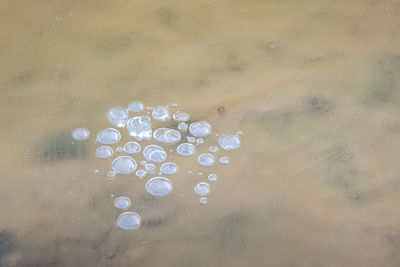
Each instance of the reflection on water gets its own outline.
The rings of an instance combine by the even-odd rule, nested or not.
[[[400,175],[400,123],[398,115],[400,110],[399,2],[394,0],[372,1],[279,0],[263,1],[150,1],[7,1],[0,2],[0,53],[1,63],[0,80],[2,143],[0,178],[0,266],[331,266],[398,266],[400,261],[399,203]],[[76,142],[71,135],[72,129],[84,126],[93,134],[105,128],[105,114],[110,107],[128,104],[136,98],[153,107],[166,103],[179,103],[179,109],[189,113],[192,121],[209,121],[216,133],[232,134],[240,128],[243,132],[239,154],[219,149],[215,157],[229,156],[230,165],[216,164],[212,167],[218,178],[207,198],[208,204],[202,206],[192,187],[208,178],[207,168],[174,155],[172,159],[181,169],[174,176],[174,190],[162,198],[149,195],[144,186],[134,186],[148,179],[138,180],[133,173],[123,179],[105,180],[113,158],[99,160],[95,154],[96,146],[89,140]],[[135,231],[123,231],[114,225],[120,213],[114,206],[114,198],[125,195],[134,201],[135,212],[141,216],[140,228]],[[207,153],[210,145],[218,145],[219,136],[209,135],[205,144],[197,146],[199,155]],[[121,145],[133,140],[123,135]],[[178,123],[164,127],[175,128]]]

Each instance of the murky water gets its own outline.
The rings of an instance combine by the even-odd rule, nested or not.
[[[0,2],[0,98],[2,110],[1,122],[0,215],[0,266],[354,266],[400,266],[400,261],[400,63],[400,2],[393,0],[371,1],[280,0],[262,1],[90,1],[5,1]],[[107,179],[114,157],[103,159],[96,158],[94,139],[100,130],[111,127],[106,114],[112,107],[127,106],[134,101],[143,101],[129,106],[130,111],[141,110],[149,116],[156,112],[163,119],[167,115],[156,106],[168,104],[188,113],[191,121],[208,121],[212,126],[211,134],[195,147],[198,155],[208,153],[211,145],[218,146],[220,136],[240,134],[240,148],[233,151],[219,150],[213,153],[216,163],[211,167],[205,167],[169,151],[167,160],[179,165],[178,173],[168,177],[173,183],[173,190],[163,197],[148,195],[144,184],[158,173],[138,179],[131,161],[120,166],[126,174]],[[208,174],[218,175],[207,198],[201,200],[193,190],[197,184],[208,181]],[[127,196],[134,204],[122,218],[113,201],[120,196]],[[124,132],[119,143],[113,144],[118,135],[109,136],[105,143],[113,149],[135,140]],[[81,127],[89,128],[90,136],[86,141],[73,140],[71,130]],[[113,111],[109,119],[120,125],[121,114]],[[217,161],[223,156],[228,156],[230,163],[224,166]],[[164,127],[176,129],[178,122],[171,120]],[[117,222],[135,230],[125,231],[116,226]]]

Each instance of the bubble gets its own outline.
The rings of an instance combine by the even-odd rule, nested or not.
[[[178,142],[181,138],[181,135],[179,131],[173,129],[167,128],[158,128],[158,129],[154,131],[153,138],[159,142],[164,143],[168,143],[170,144]]]
[[[153,109],[152,114],[153,118],[158,121],[166,121],[170,120],[170,115],[168,109],[164,106],[157,106]]]
[[[130,135],[131,136],[137,140],[141,141],[142,140],[147,140],[151,138],[152,136],[152,126],[150,122],[150,117],[146,116],[137,116],[139,117],[134,117],[129,119],[127,122],[126,126],[128,131]]]
[[[173,114],[173,119],[177,122],[185,122],[189,121],[190,117],[190,115],[188,113],[180,111],[178,111]]]
[[[136,169],[137,165],[135,160],[129,156],[120,156],[118,157],[112,161],[112,168],[116,173],[121,174],[128,174],[133,173]]]
[[[113,171],[109,171],[108,173],[107,171],[107,179],[109,180],[113,180],[115,178],[116,174],[117,173]]]
[[[183,143],[179,145],[178,145],[176,150],[178,155],[185,156],[189,156],[193,155],[196,151],[196,149],[194,145],[190,143]]]
[[[242,130],[239,130],[235,133],[239,135],[243,134],[243,131]]]
[[[135,174],[137,177],[141,179],[145,177],[147,173],[146,172],[145,170],[139,169],[141,170],[137,170]]]
[[[131,201],[128,197],[122,196],[120,196],[114,200],[114,205],[116,208],[125,210],[130,208],[131,206]]]
[[[135,154],[140,152],[141,148],[140,144],[136,142],[135,142],[131,141],[133,142],[128,142],[124,145],[123,149],[126,153],[131,154]]]
[[[96,149],[96,156],[99,158],[103,159],[111,157],[113,155],[113,151],[111,147],[107,146],[101,146]]]
[[[228,156],[224,156],[220,158],[219,161],[220,163],[225,164],[229,164],[230,162],[229,157]]]
[[[218,175],[213,173],[214,174],[209,174],[208,176],[208,180],[214,182],[218,179]]]
[[[138,228],[140,226],[141,222],[141,216],[134,212],[122,212],[124,213],[120,214],[117,220],[117,226],[125,230],[134,230]]]
[[[167,162],[163,164],[162,164],[160,168],[160,170],[162,174],[171,175],[177,173],[178,169],[178,167],[176,163],[172,162]]]
[[[95,173],[99,173],[99,170],[95,169],[94,172]]]
[[[194,189],[195,193],[201,196],[204,196],[209,194],[210,192],[210,186],[209,184],[204,182],[201,182],[197,184]]]
[[[155,109],[151,106],[147,106],[146,109],[148,110],[152,110]]]
[[[121,147],[117,147],[116,150],[117,152],[121,153],[123,150],[123,148]]]
[[[187,124],[182,122],[183,123],[179,123],[178,126],[178,130],[181,132],[187,132],[188,128],[188,125]]]
[[[155,177],[147,181],[146,185],[146,189],[149,194],[156,196],[163,196],[168,194],[172,189],[173,188],[172,183],[169,179],[162,177]]]
[[[110,123],[117,127],[125,127],[126,122],[128,118],[128,113],[126,109],[127,108],[116,106],[118,107],[112,107],[107,113],[107,118]]]
[[[202,138],[197,138],[196,140],[196,144],[203,144],[204,143],[204,139]]]
[[[171,106],[173,107],[177,107],[179,105],[176,103],[172,103]]]
[[[135,101],[131,102],[128,106],[128,110],[131,112],[139,112],[144,110],[144,104],[142,102],[138,101]]]
[[[155,172],[156,166],[154,164],[150,163],[149,163],[145,165],[145,169],[147,174],[153,174]]]
[[[198,137],[203,137],[209,135],[211,132],[211,126],[208,122],[204,121],[199,121],[201,122],[196,122],[192,123],[189,127],[189,131],[193,136]]]
[[[222,149],[226,150],[230,150],[237,149],[240,145],[240,139],[238,135],[230,135],[228,136],[222,136],[219,140],[219,144]]]
[[[200,203],[203,204],[207,204],[208,203],[208,199],[204,197],[202,198],[200,198]]]
[[[147,160],[153,162],[161,162],[165,160],[167,155],[163,148],[157,145],[147,145],[143,151],[143,154],[146,159]]]
[[[191,143],[195,143],[196,142],[196,138],[194,137],[188,136],[186,137],[188,142]]]
[[[77,128],[72,131],[72,135],[73,139],[78,140],[84,140],[88,139],[89,135],[90,135],[90,131],[88,129],[84,128]]]
[[[198,158],[198,163],[203,166],[210,166],[214,164],[215,162],[215,158],[212,154],[208,153],[203,153],[205,154],[201,154]]]
[[[139,163],[142,165],[143,165],[143,166],[147,164],[147,162],[143,160]]]
[[[220,147],[212,145],[209,147],[209,151],[213,153],[214,153],[218,152],[219,148]]]
[[[121,138],[121,135],[119,131],[113,128],[108,128],[100,131],[97,135],[97,141],[106,145],[115,144],[119,142]]]

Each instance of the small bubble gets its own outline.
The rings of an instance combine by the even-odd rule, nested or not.
[[[135,142],[131,141],[133,142],[128,142],[124,145],[123,149],[126,153],[131,154],[135,154],[140,152],[141,148],[140,144],[136,142]]]
[[[203,144],[204,143],[204,139],[202,138],[197,138],[196,140],[196,144]]]
[[[211,126],[208,122],[204,121],[201,121],[199,122],[190,123],[192,124],[189,126],[189,131],[193,136],[198,137],[203,137],[209,135],[211,132]]]
[[[158,121],[166,121],[170,120],[170,115],[168,109],[164,106],[157,106],[153,109],[152,114],[153,118]]]
[[[108,171],[110,172],[107,172],[107,179],[110,180],[114,180],[115,176],[116,176],[116,172],[112,171]]]
[[[238,135],[231,135],[229,136],[224,136],[219,139],[219,144],[222,149],[227,150],[231,150],[239,148],[240,144],[240,139]]]
[[[208,180],[214,182],[218,179],[218,175],[216,174],[209,174],[208,176]]]
[[[72,135],[73,139],[81,141],[84,140],[88,139],[90,135],[90,131],[88,129],[84,128],[77,128],[72,131]]]
[[[198,172],[199,177],[200,176],[204,174],[202,172]]]
[[[219,148],[220,147],[212,145],[209,147],[209,151],[213,153],[214,153],[218,152]]]
[[[94,173],[99,173],[99,170],[95,169],[97,170],[94,170]]]
[[[179,105],[176,103],[172,103],[171,106],[173,107],[177,107]]]
[[[207,204],[208,203],[208,199],[204,197],[202,198],[200,198],[200,203],[203,204]]]
[[[117,226],[125,230],[134,230],[138,228],[140,226],[141,222],[141,217],[137,213],[131,212],[125,212],[121,214],[120,214],[117,220]]]
[[[201,154],[198,158],[198,163],[203,166],[210,166],[214,164],[215,162],[215,158],[212,154],[208,153],[203,153],[205,154]]]
[[[155,177],[147,181],[146,185],[146,189],[149,194],[156,196],[162,196],[166,195],[170,192],[171,192],[173,185],[172,187],[172,183],[169,179],[162,177]]]
[[[163,148],[157,145],[149,145],[145,147],[143,151],[143,154],[147,161],[156,162],[161,162],[165,160],[167,156],[167,155]]]
[[[137,177],[141,179],[145,177],[147,173],[146,172],[145,170],[139,169],[141,170],[137,170],[135,174]]]
[[[186,137],[188,142],[191,143],[195,143],[196,142],[196,138],[194,137],[188,136]]]
[[[139,163],[142,165],[143,165],[143,166],[147,164],[147,162],[143,160]]]
[[[177,173],[178,169],[178,167],[176,163],[172,162],[167,162],[163,164],[162,164],[160,168],[161,174],[171,175]]]
[[[113,128],[102,129],[97,135],[97,138],[96,138],[99,142],[107,145],[114,144],[118,143],[120,141],[121,137],[121,135],[119,131]]]
[[[113,151],[111,147],[107,146],[101,146],[96,149],[96,156],[101,159],[104,159],[109,158],[113,155]]]
[[[144,110],[144,104],[142,102],[138,101],[135,101],[131,102],[128,106],[128,110],[131,112],[139,112]]]
[[[156,166],[154,164],[150,163],[149,163],[145,165],[145,169],[147,174],[153,174],[155,172]]]
[[[122,196],[120,196],[114,200],[114,205],[116,208],[126,210],[130,208],[131,206],[131,201],[128,197]]]
[[[201,182],[197,184],[194,189],[195,193],[201,196],[204,196],[209,194],[210,192],[210,186],[209,184],[204,182]]]
[[[178,145],[176,150],[178,155],[185,156],[189,156],[193,155],[196,151],[196,149],[194,145],[190,143],[183,143],[179,145]]]
[[[147,140],[152,138],[152,126],[150,122],[151,121],[150,117],[146,116],[137,116],[139,117],[134,117],[129,119],[127,122],[126,127],[130,135],[131,136],[137,140],[141,141],[143,140]]]
[[[243,131],[242,130],[239,130],[235,133],[239,135],[243,134]]]
[[[121,127],[119,128],[125,127],[126,122],[128,118],[128,113],[125,107],[112,107],[107,113],[107,118],[110,123],[117,127]]]
[[[220,158],[219,161],[220,163],[225,164],[229,164],[230,162],[230,160],[228,156],[224,156]]]
[[[177,142],[181,140],[181,133],[178,131],[174,129],[166,128],[158,128],[158,129],[154,131],[153,138],[159,142],[163,143],[172,144]]]
[[[118,147],[117,146],[116,151],[120,153],[123,152],[123,148],[122,147]]]
[[[178,130],[181,132],[187,132],[188,128],[188,125],[186,123],[182,122],[183,123],[179,123],[178,126]]]
[[[120,156],[113,160],[112,164],[112,168],[116,173],[121,174],[129,174],[134,172],[135,171],[137,166],[136,161],[132,158],[128,156]]]
[[[190,117],[190,115],[188,113],[180,111],[178,111],[173,114],[173,119],[177,122],[185,122],[189,121]]]

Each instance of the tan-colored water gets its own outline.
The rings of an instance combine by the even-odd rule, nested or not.
[[[22,1],[2,0],[0,4],[0,82],[1,124],[0,185],[0,266],[333,266],[400,266],[400,47],[400,2],[396,0],[353,0],[331,1],[322,0],[220,1]],[[215,132],[233,133],[239,129],[243,131],[241,148],[229,154],[231,165],[212,167],[220,177],[213,185],[208,205],[201,205],[193,190],[194,185],[205,179],[196,172],[210,172],[196,163],[174,158],[181,167],[179,174],[173,176],[174,191],[165,198],[152,198],[145,192],[144,181],[131,176],[117,178],[111,183],[104,178],[112,160],[100,160],[95,157],[93,139],[97,131],[108,126],[104,113],[113,105],[126,105],[133,100],[140,100],[149,105],[178,103],[180,109],[189,112],[194,120],[209,120]],[[135,203],[131,210],[141,214],[144,223],[137,231],[124,231],[114,226],[119,211],[114,208],[111,194],[128,196]],[[88,127],[92,135],[88,142],[71,145],[71,130],[80,126]],[[215,143],[217,137],[212,135],[205,143]]]

